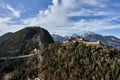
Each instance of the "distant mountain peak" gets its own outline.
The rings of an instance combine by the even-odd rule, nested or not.
[[[69,37],[63,37],[59,35],[53,34],[52,35],[52,36],[55,42],[56,41],[61,42],[65,41],[69,39]]]
[[[75,32],[71,37],[78,37],[79,35],[78,36]]]
[[[97,34],[91,31],[89,31],[81,35],[81,37],[85,37],[90,35],[94,35]]]
[[[117,49],[120,50],[120,39],[117,38],[113,36],[102,36],[101,34],[97,34],[90,31],[88,31],[88,32],[83,34],[83,35],[80,36],[83,38],[84,38],[84,40],[91,41],[95,42],[93,41],[99,41],[97,40],[101,41],[101,42],[103,45],[112,46]]]
[[[83,34],[84,35],[92,35],[97,34],[91,31],[89,31]]]

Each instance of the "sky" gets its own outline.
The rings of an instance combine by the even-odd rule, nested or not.
[[[28,26],[40,26],[46,29],[52,34],[57,34],[63,36],[71,35],[74,33],[81,34],[85,32],[90,31],[100,34],[105,35],[112,35],[117,37],[120,38],[120,0],[0,0],[0,35],[2,35],[5,33],[10,32],[14,32]]]

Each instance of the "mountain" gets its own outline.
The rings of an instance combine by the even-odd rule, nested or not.
[[[51,36],[48,31],[40,27],[34,26],[32,27],[27,27],[23,29],[13,33],[10,32],[5,34],[1,36],[0,37],[0,58],[6,57],[10,57],[22,55],[28,55],[34,52],[32,51],[36,48],[38,49],[43,48],[54,42],[53,38]],[[38,61],[38,57],[37,56],[34,56],[26,58],[14,59],[10,60],[6,58],[6,60],[2,60],[0,59],[0,80],[28,80],[27,78],[28,76],[26,75],[33,76],[37,76],[38,69],[37,65]],[[39,44],[41,41],[41,45]]]
[[[99,41],[101,42],[101,44],[114,47],[115,48],[119,50],[120,50],[120,39],[113,36],[103,36],[99,34],[94,33],[89,31],[90,32],[85,33],[82,35],[81,36],[83,39],[84,37],[84,41],[85,40],[94,42]]]
[[[70,40],[67,42],[63,43],[57,42],[53,42],[53,40],[49,33],[44,29],[39,27],[28,27],[26,28],[21,30],[14,33],[8,33],[0,37],[0,40],[4,39],[6,42],[6,44],[3,40],[4,43],[3,44],[4,49],[9,52],[9,48],[6,47],[12,45],[13,52],[15,50],[14,47],[15,46],[17,50],[21,49],[21,50],[30,52],[32,50],[37,46],[36,43],[37,45],[39,40],[40,41],[46,46],[46,43],[51,43],[47,49],[37,56],[33,56],[26,58],[17,59],[9,60],[8,59],[0,61],[0,80],[35,80],[36,76],[38,78],[40,78],[40,80],[103,80],[101,79],[108,80],[120,80],[119,74],[120,58],[120,51],[117,50],[111,47],[102,45],[100,44],[92,44],[84,43],[84,41],[76,42]],[[23,45],[24,42],[25,43],[25,46],[22,46],[23,48],[22,50],[20,45],[20,44]],[[74,35],[71,37],[75,37],[79,35]],[[96,33],[88,33],[92,35]],[[16,46],[20,46],[19,48]],[[7,55],[10,56],[10,54]]]
[[[34,49],[39,47],[38,43],[41,41],[42,45],[47,46],[49,44],[54,42],[52,37],[51,36],[48,31],[40,27],[27,27],[14,33],[10,33],[10,32],[6,34],[4,34],[4,35],[0,37],[0,56],[7,56],[14,55],[12,56],[17,55],[29,54],[31,50],[32,51]]]
[[[68,36],[64,37],[58,35],[52,34],[52,36],[54,40],[54,41],[61,42],[66,41],[70,38]]]
[[[81,35],[74,34],[70,37],[75,37],[75,36],[82,37],[84,40],[93,42],[100,41],[103,45],[110,46],[111,46],[119,50],[120,50],[120,39],[113,36],[103,36],[99,34],[94,33],[94,32],[89,31]],[[54,35],[56,34],[52,35],[52,36],[55,41],[62,42],[70,39],[69,38],[69,37],[63,37],[59,35]]]

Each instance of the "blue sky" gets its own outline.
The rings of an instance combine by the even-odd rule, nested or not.
[[[55,33],[63,36],[70,35],[74,33],[76,33],[80,34],[88,31],[92,31],[103,35],[112,35],[120,38],[120,0],[0,0],[0,35],[1,35],[7,32],[14,32],[27,26],[40,26],[48,30],[51,34]]]

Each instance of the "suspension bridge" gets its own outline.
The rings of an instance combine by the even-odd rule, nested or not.
[[[0,57],[0,60],[10,60],[15,59],[26,58],[30,57],[41,54],[43,52],[47,49],[47,47],[41,51],[37,51],[36,53],[32,54],[24,55],[16,56],[4,57]]]
[[[33,56],[37,56],[38,57],[37,61],[38,59],[38,66],[39,68],[40,69],[42,61],[41,53],[42,53],[49,48],[47,47],[43,49],[41,49],[41,44],[42,44],[40,40],[40,37],[38,35],[37,41],[39,42],[38,45],[40,49],[41,50],[37,50],[33,53],[26,55],[14,56],[4,57],[0,57],[0,61],[7,60],[13,60],[17,59],[28,58]],[[38,71],[38,76],[40,76],[41,71],[39,69]],[[36,78],[33,80],[40,80],[40,78]]]

